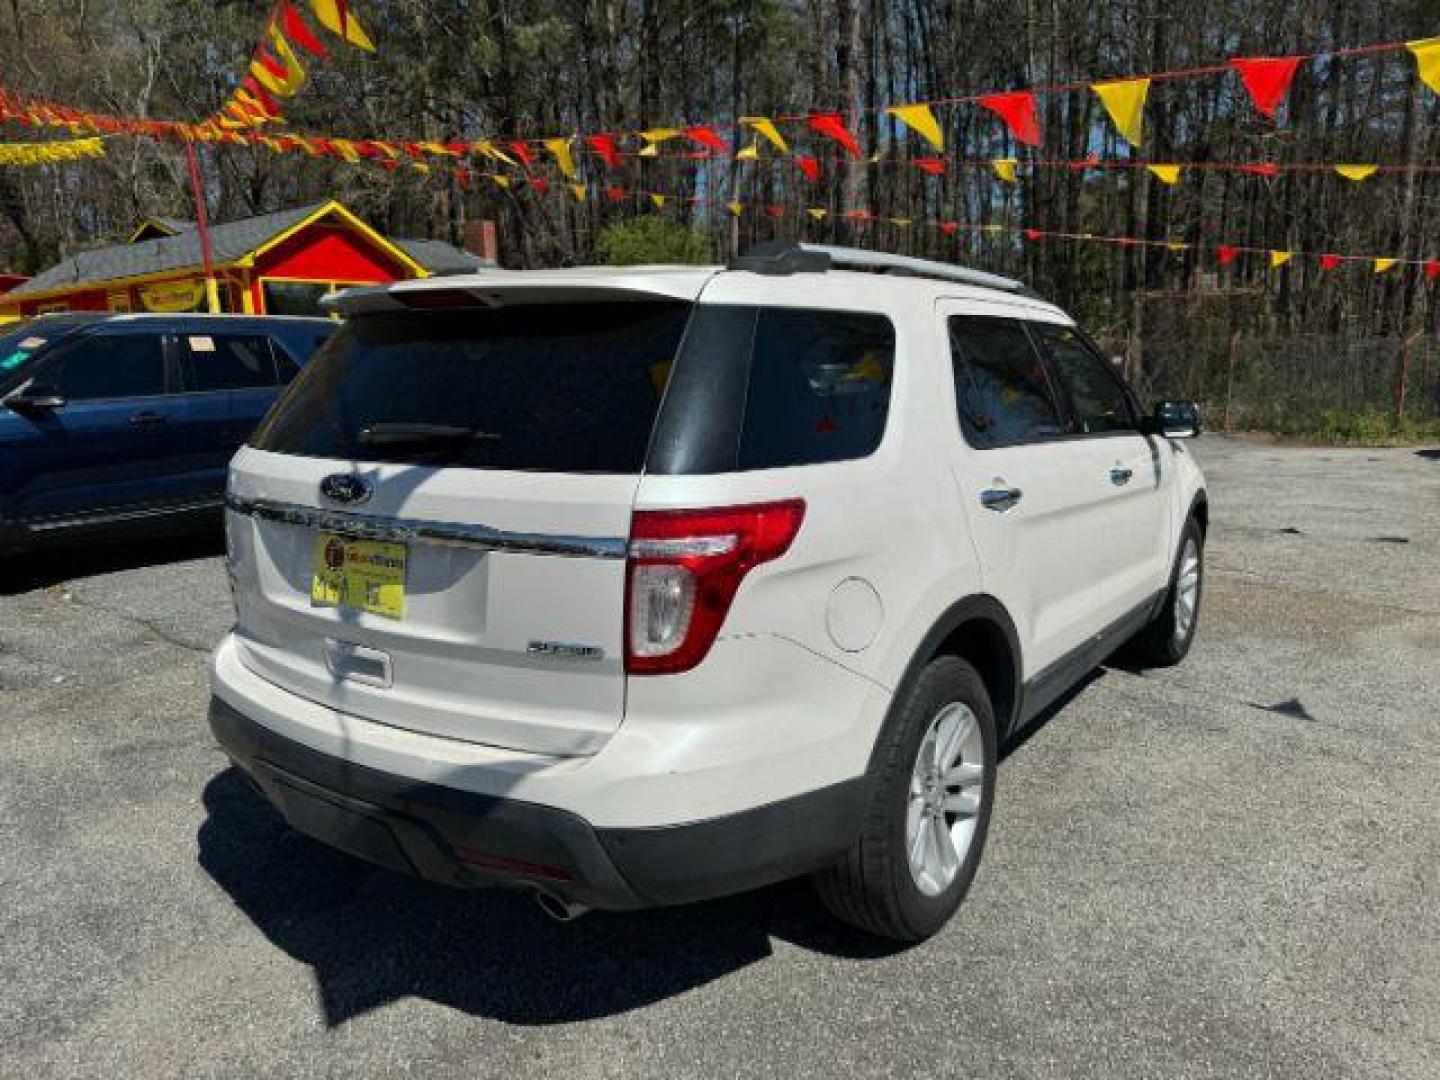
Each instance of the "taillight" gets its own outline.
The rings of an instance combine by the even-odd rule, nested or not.
[[[800,499],[756,505],[702,510],[637,511],[633,518],[627,565],[626,668],[632,674],[676,673],[690,670],[702,661],[716,638],[741,581],[751,568],[780,557],[790,548],[803,520],[806,505]]]

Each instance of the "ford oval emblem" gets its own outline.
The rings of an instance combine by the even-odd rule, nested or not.
[[[332,474],[323,478],[320,483],[320,492],[324,497],[333,501],[353,505],[364,503],[372,496],[372,485],[361,477],[350,474]]]

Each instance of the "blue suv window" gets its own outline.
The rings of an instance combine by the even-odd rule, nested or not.
[[[44,381],[54,384],[61,396],[72,402],[108,399],[158,396],[166,393],[165,359],[160,335],[91,335],[61,346],[49,359],[44,370]]]
[[[190,366],[192,389],[202,392],[276,386],[280,384],[272,344],[265,335],[187,333],[180,335],[181,349]]]

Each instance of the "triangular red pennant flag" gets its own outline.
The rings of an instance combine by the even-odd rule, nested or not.
[[[528,179],[531,187],[543,196],[547,193],[550,185],[548,179],[540,177],[532,177]]]
[[[847,219],[857,221],[871,221],[873,216],[867,209],[856,209],[843,212],[842,216]]]
[[[1217,249],[1218,261],[1221,266],[1229,265],[1236,259],[1239,253],[1237,248],[1227,245],[1220,245]]]
[[[612,202],[622,202],[626,198],[627,192],[625,188],[619,185],[611,185],[606,190],[607,198]]]
[[[766,213],[772,218],[780,218],[785,216],[786,210],[783,205],[775,204],[771,204],[766,207]]]
[[[1042,139],[1036,110],[1035,95],[1028,91],[987,95],[979,99],[979,104],[1000,117],[1017,140],[1031,146],[1040,147]]]
[[[380,162],[383,168],[390,172],[395,172],[398,167],[398,161],[391,159],[387,159]]]
[[[1321,269],[1327,271],[1332,270],[1339,266],[1342,260],[1339,255],[1326,253],[1322,255],[1320,259],[1320,265]]]
[[[729,147],[713,128],[705,125],[698,125],[684,129],[684,135],[695,143],[715,152],[725,152]]]
[[[813,114],[808,119],[808,125],[814,130],[836,141],[852,156],[857,158],[861,156],[860,147],[855,137],[845,126],[841,115],[837,113]]]
[[[620,163],[620,156],[612,138],[608,135],[600,134],[586,137],[586,142],[604,161],[608,168],[616,168]]]
[[[468,170],[464,168],[457,167],[455,171],[455,176],[458,184],[462,191],[469,189],[470,174]]]
[[[533,164],[534,158],[533,152],[527,143],[518,140],[507,143],[508,147],[512,152],[523,164],[527,169]]]
[[[914,159],[914,164],[922,170],[932,175],[942,175],[945,170],[945,161],[940,158],[932,158],[918,158]]]
[[[271,117],[277,118],[282,114],[278,104],[268,91],[258,83],[252,75],[247,75],[242,81],[241,85],[247,91],[258,101]]]
[[[286,0],[281,0],[278,11],[279,20],[285,36],[290,40],[321,60],[326,59],[328,54],[326,49],[304,20]]]
[[[1239,166],[1239,171],[1249,174],[1269,178],[1273,178],[1279,174],[1279,169],[1277,165],[1270,163],[1259,163],[1257,164],[1243,164]]]
[[[1427,279],[1433,280],[1440,276],[1440,260],[1431,259],[1424,262],[1424,268]]]
[[[952,236],[956,234],[958,230],[958,223],[953,221],[941,221],[938,225],[941,232],[948,236]]]
[[[1044,236],[1040,230],[1032,228],[1028,228],[1024,230],[1024,235],[1027,240],[1033,242],[1039,241]]]
[[[1267,117],[1273,119],[1278,106],[1284,99],[1289,89],[1296,70],[1302,58],[1298,57],[1268,58],[1230,59],[1229,65],[1237,71],[1257,110]]]
[[[820,177],[820,163],[816,158],[804,155],[797,155],[795,159],[797,165],[809,181],[814,182],[818,181]]]
[[[270,53],[265,47],[261,46],[256,50],[255,58],[274,78],[283,82],[287,81],[290,73],[288,67]]]

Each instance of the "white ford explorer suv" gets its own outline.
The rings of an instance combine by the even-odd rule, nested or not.
[[[484,273],[344,292],[334,302],[347,319],[232,462],[227,499],[228,564],[238,618],[214,656],[211,725],[224,750],[296,829],[380,865],[455,886],[513,885],[533,890],[552,914],[685,903],[809,873],[837,916],[884,936],[922,940],[953,915],[976,872],[993,806],[998,747],[1122,644],[1153,664],[1177,663],[1195,634],[1208,506],[1199,469],[1179,440],[1199,430],[1194,406],[1170,401],[1143,415],[1129,389],[1065,314],[1013,281],[948,265],[842,249],[770,244],[724,268],[658,267]]]

